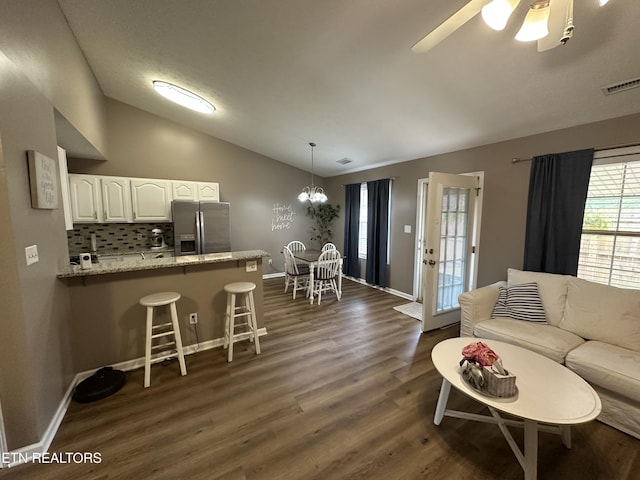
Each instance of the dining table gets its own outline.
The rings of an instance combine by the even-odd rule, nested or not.
[[[298,260],[309,266],[309,282],[308,295],[310,299],[310,303],[313,304],[314,300],[313,287],[314,283],[314,270],[316,267],[320,256],[323,252],[320,250],[308,249],[304,250],[292,252],[293,257]],[[337,295],[339,299],[342,293],[342,277],[343,259],[341,258],[338,272],[337,285],[338,290]]]

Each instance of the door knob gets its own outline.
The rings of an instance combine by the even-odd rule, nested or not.
[[[430,260],[429,259],[428,264],[433,267],[434,266],[436,265],[436,261],[432,260]]]

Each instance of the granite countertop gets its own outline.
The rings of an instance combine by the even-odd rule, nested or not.
[[[77,265],[68,265],[59,272],[57,276],[59,278],[81,277],[115,273],[186,266],[193,265],[257,259],[271,255],[267,252],[262,250],[248,250],[246,251],[241,251],[172,257],[153,259],[128,259],[117,262],[93,264],[91,268],[87,269],[82,269]]]

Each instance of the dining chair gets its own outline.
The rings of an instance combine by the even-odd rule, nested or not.
[[[326,242],[322,247],[321,251],[323,252],[327,250],[337,250],[336,245],[330,242]]]
[[[290,281],[293,281],[293,299],[297,298],[295,293],[299,290],[307,290],[309,287],[309,267],[306,265],[301,265],[296,262],[292,252],[287,245],[282,248],[285,261],[285,286],[284,293],[286,293],[288,289]]]
[[[303,242],[294,240],[290,242],[286,245],[290,250],[292,252],[306,251],[306,247]]]
[[[320,305],[323,292],[328,292],[333,291],[336,295],[338,302],[341,298],[341,291],[337,288],[336,278],[339,273],[342,257],[340,253],[337,249],[330,249],[321,253],[318,259],[317,265],[314,272],[314,278],[313,285],[311,286],[313,294],[318,300],[318,305]]]

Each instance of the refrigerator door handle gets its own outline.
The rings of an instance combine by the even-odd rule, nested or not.
[[[200,210],[198,214],[199,215],[200,233],[199,231],[200,239],[199,237],[200,246],[198,250],[199,255],[200,254],[204,254],[205,242],[205,231],[204,213]]]
[[[196,210],[195,221],[196,230],[195,241],[195,246],[196,254],[200,254],[201,252],[200,244],[201,240],[201,232],[202,230],[201,225],[201,221],[200,212]]]

